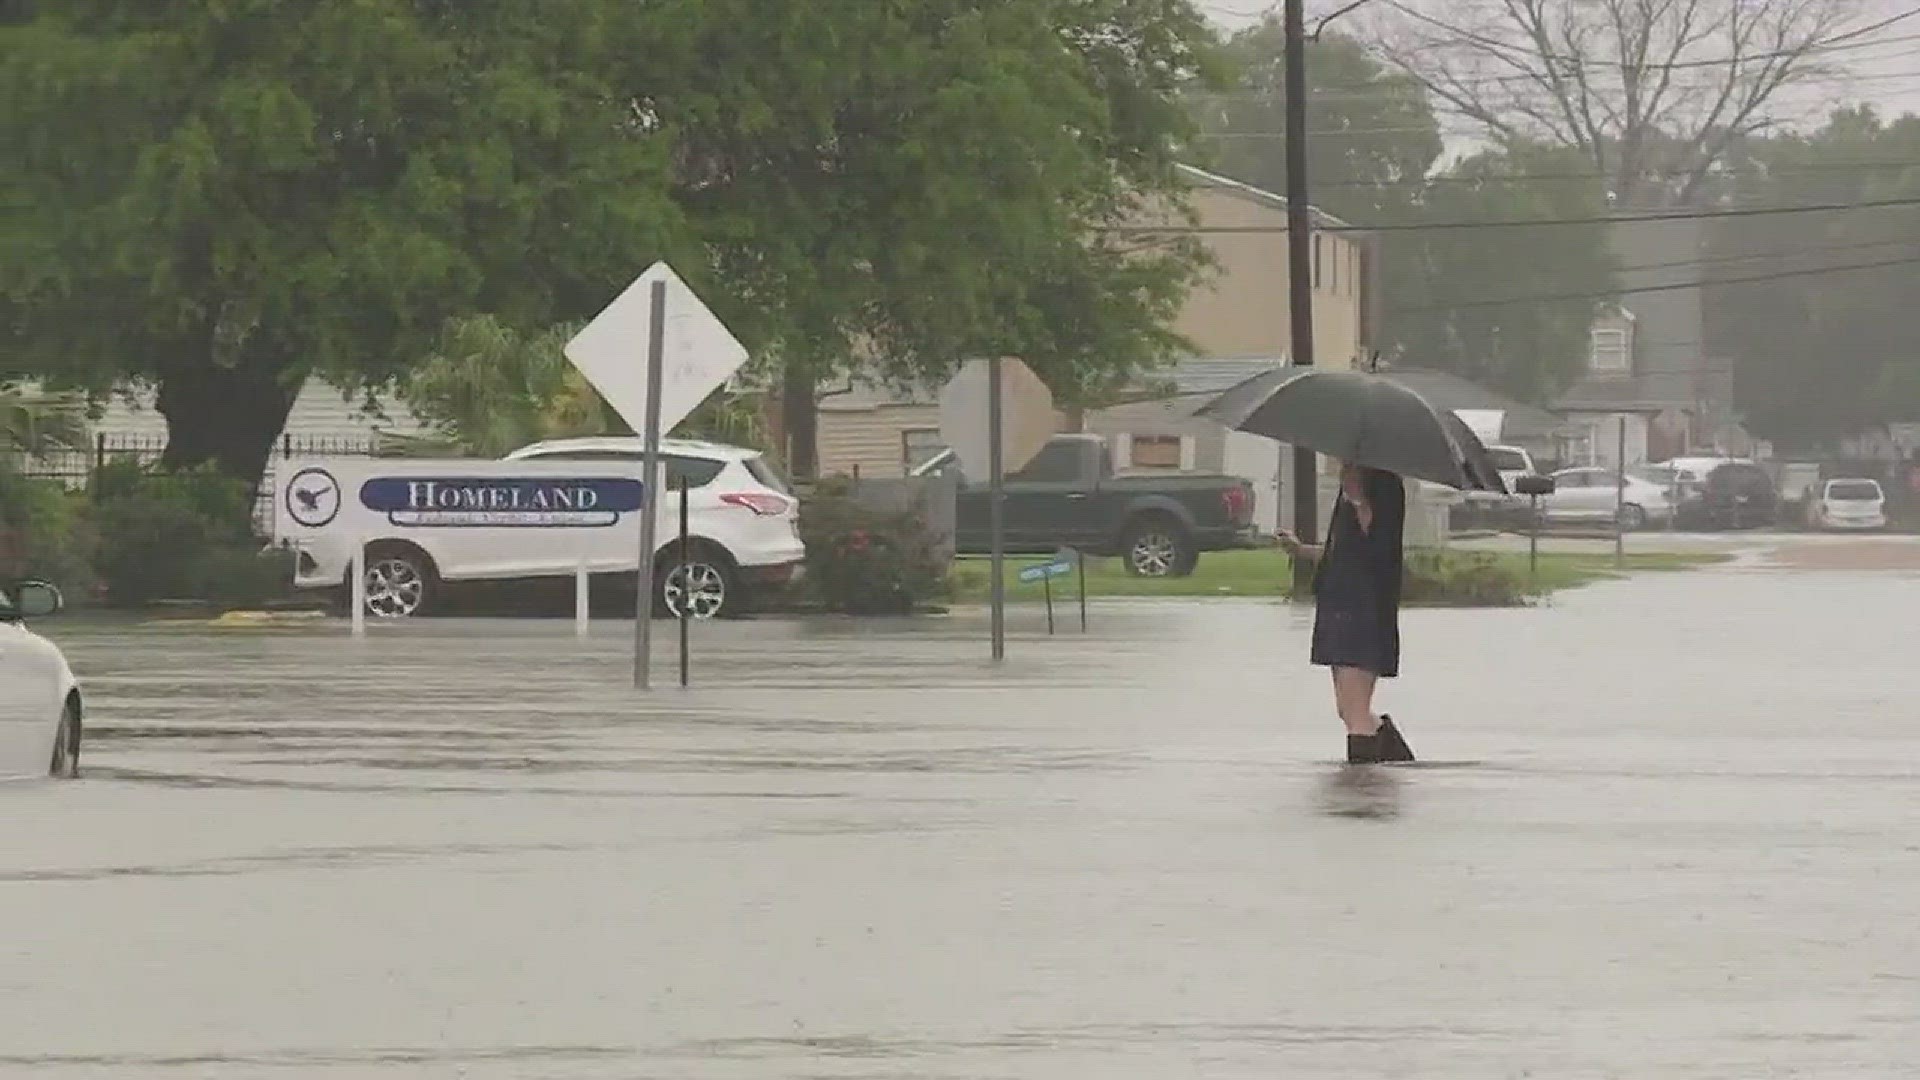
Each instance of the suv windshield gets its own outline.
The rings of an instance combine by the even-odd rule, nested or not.
[[[1843,501],[1878,501],[1884,496],[1877,482],[1869,480],[1856,480],[1852,481],[1835,481],[1828,484],[1827,496],[1830,500]]]

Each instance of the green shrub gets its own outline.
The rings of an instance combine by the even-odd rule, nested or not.
[[[1402,603],[1413,605],[1479,607],[1508,607],[1525,605],[1529,599],[1529,590],[1524,575],[1493,553],[1441,550],[1411,550],[1406,553],[1402,579]],[[1312,596],[1295,590],[1292,599],[1311,602]]]
[[[808,593],[829,610],[853,614],[905,614],[921,604],[947,596],[946,562],[936,538],[919,513],[912,511],[884,511],[859,503],[849,481],[823,481],[802,504],[800,525],[807,556],[805,583]]]
[[[75,602],[83,601],[93,590],[94,576],[90,562],[94,547],[92,529],[86,513],[86,500],[58,482],[23,478],[4,462],[0,462],[0,579],[38,578],[55,583]]]
[[[1403,587],[1403,603],[1481,607],[1520,606],[1528,601],[1527,583],[1510,565],[1492,554],[1478,552],[1412,551],[1406,555]]]
[[[232,602],[256,602],[285,593],[291,577],[287,554],[262,552],[251,531],[252,486],[209,472],[153,473],[128,464],[112,464],[98,471],[92,490],[92,514],[98,542],[95,566],[111,604],[136,605],[162,599],[199,599]]]

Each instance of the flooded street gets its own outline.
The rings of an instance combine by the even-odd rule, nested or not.
[[[984,618],[969,614],[914,622],[760,621],[698,627],[694,690],[627,691],[627,627],[604,623],[584,647],[561,622],[421,622],[351,640],[336,627],[275,632],[53,625],[92,698],[85,781],[0,786],[0,1075],[126,1078],[883,1078],[1662,1077],[1896,1077],[1920,1058],[1920,672],[1912,644],[1920,575],[1792,570],[1745,564],[1596,585],[1534,610],[1408,612],[1405,675],[1384,697],[1426,766],[1348,770],[1323,673],[1306,666],[1307,616],[1264,603],[1097,603],[1091,633],[1044,638],[1038,610],[1018,609],[1006,669],[987,666]],[[662,629],[659,679],[670,684],[671,629]]]

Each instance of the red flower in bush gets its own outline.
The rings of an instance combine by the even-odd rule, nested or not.
[[[864,530],[855,529],[849,533],[847,539],[847,549],[855,553],[863,553],[867,551],[870,545],[869,534]]]

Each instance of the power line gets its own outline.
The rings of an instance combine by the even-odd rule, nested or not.
[[[1315,182],[1312,189],[1319,191],[1330,189],[1389,190],[1399,188],[1423,189],[1443,185],[1486,185],[1610,181],[1616,178],[1616,174],[1593,171],[1518,173],[1481,176],[1443,173],[1399,180],[1336,180]],[[1754,163],[1752,168],[1734,167],[1732,171],[1708,173],[1707,179],[1743,180],[1807,174],[1856,175],[1920,169],[1920,158],[1864,162],[1836,162],[1765,166]],[[1652,181],[1684,179],[1678,171],[1657,171],[1641,178]]]
[[[1335,100],[1364,101],[1399,95],[1414,91],[1424,94],[1431,92],[1423,82],[1410,76],[1388,76],[1367,82],[1317,83],[1310,90],[1312,101]],[[1920,78],[1920,71],[1904,70],[1857,75],[1837,73],[1821,75],[1806,74],[1792,82],[1794,87],[1843,86],[1859,83],[1904,81]],[[1272,99],[1277,102],[1285,100],[1282,88],[1277,86],[1249,86],[1195,95],[1197,99],[1216,100]],[[1451,87],[1467,87],[1512,82],[1538,82],[1534,76],[1514,74],[1452,79],[1447,85]],[[1691,90],[1708,90],[1724,85],[1725,79],[1708,78],[1673,83],[1670,89]],[[1904,50],[1900,55],[1903,59],[1912,50]],[[1920,35],[1912,35],[1910,40],[1920,40]]]
[[[1647,72],[1735,66],[1756,61],[1780,59],[1802,59],[1811,55],[1878,47],[1920,40],[1920,34],[1902,35],[1868,42],[1859,39],[1920,15],[1919,8],[1849,31],[1807,43],[1799,47],[1744,55],[1655,63],[1641,63],[1543,52],[1532,46],[1512,43],[1470,32],[1414,10],[1395,0],[1388,0],[1389,6],[1418,21],[1429,24],[1488,50],[1508,52],[1543,61]],[[1523,73],[1503,78],[1537,81],[1537,76]],[[1439,48],[1444,43],[1432,43]]]
[[[1915,256],[1831,267],[1774,272],[1741,277],[1712,279],[1617,289],[1605,292],[1586,292],[1532,295],[1490,300],[1476,300],[1399,309],[1393,313],[1404,314],[1451,311],[1518,304],[1570,302],[1584,300],[1600,300],[1629,295],[1639,295],[1677,291],[1701,290],[1727,286],[1905,266],[1920,266],[1920,256]]]
[[[1814,204],[1788,207],[1756,207],[1676,213],[1660,213],[1517,220],[1462,221],[1319,226],[1318,232],[1386,232],[1586,225],[1607,225],[1634,222],[1690,220],[1766,216],[1883,208],[1920,206],[1920,198],[1901,198],[1847,203]],[[1275,226],[1122,227],[1110,231],[1126,234],[1249,234],[1285,233],[1287,228]]]

